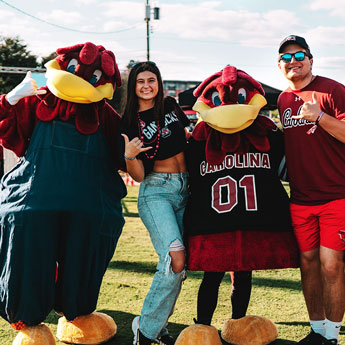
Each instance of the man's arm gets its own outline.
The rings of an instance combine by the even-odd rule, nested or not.
[[[327,132],[342,143],[345,143],[345,121],[340,120],[326,113],[322,112],[320,105],[315,96],[315,92],[313,92],[312,97],[312,102],[305,102],[302,107],[299,115],[292,116],[292,118],[297,119],[304,119],[311,122],[315,122],[319,117],[318,125],[320,126]]]
[[[345,121],[340,120],[329,115],[325,113],[324,113],[322,117],[319,122],[319,125],[326,131],[331,135],[338,140],[343,143],[345,143]]]

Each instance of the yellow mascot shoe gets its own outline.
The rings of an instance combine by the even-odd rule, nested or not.
[[[27,326],[20,330],[17,335],[12,344],[13,345],[56,345],[56,342],[54,336],[49,327],[43,324],[40,324],[36,326]]]
[[[234,345],[265,345],[270,343],[274,341],[278,336],[277,328],[274,323],[267,318],[258,316],[249,315],[236,320],[234,319],[229,319],[225,321],[221,334],[221,336],[225,341],[230,343]]]
[[[196,324],[188,327],[183,330],[179,335],[174,345],[222,345],[220,337],[219,337],[217,329],[213,326],[202,325],[200,324]]]
[[[56,336],[62,342],[74,344],[97,345],[106,342],[116,335],[117,327],[113,319],[104,313],[94,312],[91,314],[80,316],[73,320],[73,322],[68,322],[65,317],[59,318]]]

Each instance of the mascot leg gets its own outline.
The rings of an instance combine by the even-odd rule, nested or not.
[[[260,316],[249,315],[236,320],[234,319],[229,319],[225,321],[221,334],[221,336],[225,341],[234,345],[266,345],[274,341],[278,336],[277,328],[273,322],[267,318]]]
[[[174,345],[197,345],[195,344],[202,345],[222,345],[222,343],[217,330],[214,326],[203,325],[199,324],[195,324],[188,327],[183,330],[179,335]]]
[[[95,311],[103,276],[114,253],[117,242],[122,230],[123,223],[111,218],[112,224],[104,224],[101,231],[99,217],[82,214],[79,218],[76,212],[71,212],[66,218],[60,234],[61,246],[59,250],[56,298],[54,309],[64,315],[58,322],[57,337],[60,341],[75,344],[100,344],[107,341],[116,334],[117,328],[113,319],[109,316]]]
[[[45,345],[55,344],[55,340],[47,326],[41,324],[45,319],[54,305],[55,283],[55,236],[56,232],[52,221],[39,212],[25,210],[19,212],[7,213],[0,215],[0,275],[2,279],[0,286],[0,315],[10,323],[14,329],[20,331],[15,340],[14,344],[36,345],[40,344]]]
[[[250,299],[252,286],[252,271],[238,271],[236,272],[231,272],[232,288],[231,294],[232,314],[232,319],[237,319],[241,318],[245,316],[247,311]]]
[[[198,293],[197,308],[197,320],[195,320],[197,324],[211,325],[212,318],[217,305],[219,288],[225,273],[223,272],[204,272],[203,280],[200,285]]]
[[[13,345],[55,345],[56,343],[54,336],[49,327],[43,324],[35,326],[27,326],[20,330],[12,344]]]
[[[78,317],[71,322],[67,321],[65,317],[59,319],[56,337],[62,342],[74,344],[93,344],[91,345],[100,344],[106,342],[116,335],[117,327],[113,319],[104,313],[94,312],[90,314]]]

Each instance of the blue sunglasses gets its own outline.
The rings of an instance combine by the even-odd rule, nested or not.
[[[292,61],[292,57],[294,57],[296,61],[303,61],[307,55],[310,59],[310,55],[305,52],[301,51],[291,54],[292,53],[286,53],[280,56],[280,60],[279,61],[283,60],[284,62],[289,63]]]

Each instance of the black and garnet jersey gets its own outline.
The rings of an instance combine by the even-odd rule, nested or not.
[[[244,154],[228,153],[221,164],[215,165],[208,164],[205,158],[205,141],[197,141],[191,138],[186,152],[188,170],[190,177],[190,189],[191,195],[184,216],[185,231],[187,235],[196,235],[227,232],[237,230],[280,231],[291,231],[291,223],[289,211],[289,199],[279,177],[279,171],[285,163],[283,133],[276,127],[268,133],[270,148],[269,152],[260,152],[253,148]]]

